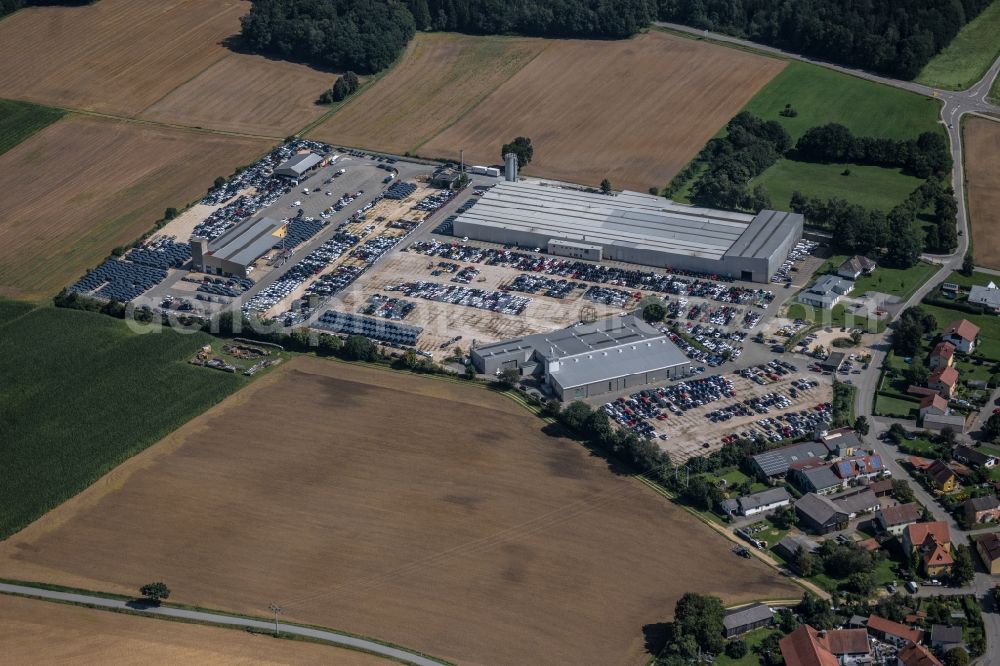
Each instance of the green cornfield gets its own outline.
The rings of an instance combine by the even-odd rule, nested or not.
[[[186,361],[201,347],[214,339],[202,333],[188,335],[165,329],[143,335],[130,331],[124,322],[100,314],[0,301],[0,520],[0,540],[7,537],[93,483],[98,478],[250,381],[243,377],[192,366]]]
[[[0,99],[0,155],[40,130],[63,117],[64,112],[57,109],[24,102]]]

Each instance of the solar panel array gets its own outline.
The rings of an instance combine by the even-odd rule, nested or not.
[[[166,278],[166,271],[162,269],[146,266],[128,261],[108,260],[70,287],[70,291],[81,293],[93,292],[96,296],[123,302],[131,301]]]
[[[416,185],[412,183],[402,182],[397,182],[388,188],[383,195],[386,198],[396,200],[404,199],[412,194],[416,189]]]
[[[190,245],[169,241],[157,243],[155,246],[132,249],[127,255],[127,259],[134,263],[165,270],[172,267],[179,268],[190,259],[191,255]]]
[[[306,218],[296,217],[289,222],[283,244],[279,242],[274,246],[279,249],[283,245],[287,249],[292,249],[313,237],[317,233],[324,227],[323,222],[310,218]]]
[[[371,317],[340,312],[335,310],[326,310],[313,326],[341,333],[351,335],[361,335],[367,338],[377,340],[388,343],[414,346],[423,328],[416,326],[408,325]]]

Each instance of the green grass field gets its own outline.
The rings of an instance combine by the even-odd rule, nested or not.
[[[851,315],[849,319],[843,304],[839,304],[828,310],[808,307],[798,302],[791,302],[788,306],[785,316],[790,319],[803,319],[825,327],[840,328],[844,327],[861,329],[872,333],[884,330],[887,324],[885,320],[879,321],[870,321],[865,317]]]
[[[922,308],[934,315],[937,321],[939,330],[953,321],[960,319],[966,319],[980,327],[979,343],[977,349],[987,358],[1000,361],[1000,317],[993,315],[975,315],[947,308],[925,304],[921,304]]]
[[[929,86],[952,90],[964,90],[980,80],[990,66],[1000,53],[1000,2],[994,1],[972,21],[964,26],[952,42],[929,62],[915,79],[916,82]]]
[[[64,112],[60,110],[24,102],[0,99],[0,154],[4,153],[42,129],[63,117]]]
[[[852,294],[862,294],[867,291],[875,291],[897,296],[905,302],[914,292],[937,272],[938,266],[922,261],[907,269],[898,269],[879,266],[871,275],[861,276],[855,283],[855,288]]]
[[[130,331],[124,322],[99,314],[45,307],[29,310],[23,305],[0,300],[0,421],[4,429],[0,442],[2,461],[0,492],[0,539],[5,538],[93,483],[96,479],[249,382],[246,378],[187,364],[187,360],[201,347],[214,339],[201,333],[184,335],[165,329],[142,335]]]
[[[904,201],[923,181],[918,178],[902,174],[900,170],[868,166],[801,162],[789,159],[781,159],[752,182],[751,186],[762,183],[772,199],[773,206],[783,210],[789,209],[792,194],[797,190],[808,196],[827,199],[836,197],[869,208],[887,212]],[[846,167],[850,169],[850,176],[842,175]]]
[[[836,122],[844,125],[860,136],[880,136],[899,139],[913,138],[925,131],[944,131],[938,120],[940,102],[934,99],[854,77],[818,66],[791,60],[784,69],[751,99],[744,109],[768,120],[778,120],[796,141],[810,127]],[[782,117],[778,113],[789,103],[799,114],[793,118]]]
[[[882,416],[904,418],[913,418],[920,405],[917,401],[904,400],[880,394],[876,396],[875,409],[875,414]]]
[[[956,284],[960,287],[966,289],[972,286],[985,286],[991,282],[1000,283],[1000,276],[990,275],[990,274],[974,271],[970,276],[966,276],[959,272],[953,272],[943,281]]]

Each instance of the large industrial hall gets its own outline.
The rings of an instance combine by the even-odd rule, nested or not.
[[[769,282],[802,234],[803,218],[800,214],[765,210],[755,216],[681,205],[657,196],[627,191],[613,195],[589,192],[532,181],[498,182],[477,204],[454,220],[454,235],[482,241],[545,249],[551,254],[598,261],[613,260],[676,270],[697,272],[753,282]]]
[[[562,400],[580,399],[683,377],[688,373],[690,361],[663,333],[636,317],[632,315],[613,317],[590,324],[582,324],[559,330],[496,343],[471,350],[471,360],[480,373],[493,374],[508,368],[518,369],[524,375],[536,374]]]

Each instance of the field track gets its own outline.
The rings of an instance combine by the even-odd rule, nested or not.
[[[321,663],[333,666],[378,666],[392,663],[375,656],[325,645],[298,641],[278,640],[242,631],[139,617],[63,604],[3,595],[0,599],[0,641],[4,646],[5,661],[16,664],[41,663],[78,663],[84,654],[87,662],[115,666],[182,663],[210,666],[262,664],[308,665]]]
[[[639,663],[646,658],[644,627],[666,621],[678,596],[688,590],[720,594],[728,602],[797,596],[797,590],[760,563],[734,557],[727,541],[631,478],[616,475],[576,443],[540,432],[542,423],[502,396],[460,385],[304,357],[259,380],[120,467],[92,487],[0,545],[0,576],[126,593],[153,571],[174,589],[173,601],[261,614],[270,600],[281,603],[289,620],[323,625],[383,638],[446,659],[466,663]]]
[[[133,241],[152,226],[168,206],[182,207],[205,191],[217,175],[229,175],[237,165],[249,163],[272,146],[268,140],[229,137],[74,115],[52,124],[0,156],[0,185],[4,209],[0,219],[0,296],[34,299],[51,295],[77,279],[87,268],[95,266],[116,246]]]
[[[975,265],[1000,270],[1000,162],[997,158],[1000,153],[1000,122],[979,118],[970,118],[965,121],[963,140],[966,152],[966,174],[974,260]]]

